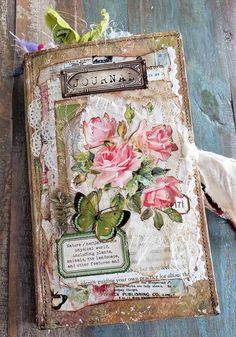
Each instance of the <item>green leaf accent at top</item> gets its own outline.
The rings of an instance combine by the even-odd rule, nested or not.
[[[164,213],[168,215],[168,216],[171,220],[176,222],[181,223],[183,222],[182,215],[176,210],[172,208],[168,208],[162,211],[164,212]]]
[[[107,29],[109,25],[109,13],[103,8],[100,13],[103,18],[99,24],[97,24],[95,28],[81,36],[61,17],[59,13],[51,8],[49,8],[45,16],[45,20],[46,24],[53,34],[54,41],[58,44],[67,44],[85,42],[97,40],[102,37],[103,34]]]
[[[153,223],[154,227],[158,230],[160,230],[164,224],[163,217],[161,213],[156,211],[155,209],[155,213],[153,219],[154,222]]]
[[[127,201],[127,205],[129,209],[140,214],[141,212],[141,194],[142,193],[138,192],[133,195],[134,196],[129,197]]]
[[[146,109],[148,113],[148,114],[152,114],[152,112],[154,108],[153,104],[150,102],[146,105]]]
[[[96,40],[98,40],[107,29],[109,25],[109,13],[105,10],[107,9],[102,9],[100,13],[103,18],[99,24],[93,29],[90,31],[86,33],[81,37],[80,42],[86,42]]]
[[[119,193],[115,195],[111,201],[111,207],[119,210],[123,210],[125,203],[125,199],[123,195]]]
[[[135,111],[131,106],[131,104],[126,104],[126,110],[124,116],[128,123],[128,124],[132,124],[131,123],[135,115]]]
[[[45,16],[45,20],[46,24],[53,34],[53,38],[56,43],[60,44],[64,44],[75,43],[80,41],[80,35],[73,29],[71,27],[56,11],[51,8],[49,8]]]

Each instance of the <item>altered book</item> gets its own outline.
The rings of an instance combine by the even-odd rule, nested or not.
[[[28,54],[25,59],[26,120],[34,250],[37,317],[39,327],[46,328],[65,326],[109,324],[181,317],[217,314],[219,310],[212,266],[202,193],[194,153],[194,143],[181,37],[177,32],[167,32],[89,43]]]

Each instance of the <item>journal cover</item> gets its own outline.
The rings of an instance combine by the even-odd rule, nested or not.
[[[195,160],[193,135],[181,38],[177,32],[166,32],[95,42],[43,51],[25,55],[26,120],[31,198],[35,269],[35,281],[38,325],[42,328],[48,327],[107,324],[214,314],[219,312],[217,295],[215,288],[201,187]]]

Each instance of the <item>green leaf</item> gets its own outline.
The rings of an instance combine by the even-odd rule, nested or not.
[[[104,191],[109,191],[111,188],[111,183],[109,183],[103,186],[105,187],[104,188],[103,187]]]
[[[54,41],[59,44],[66,43],[64,44],[70,43],[74,43],[79,42],[80,38],[80,35],[73,29],[71,27],[56,11],[51,8],[49,8],[45,16],[45,20],[46,24],[53,34]]]
[[[97,191],[93,191],[87,195],[87,197],[90,201],[96,210],[98,209],[98,205],[101,199],[102,195],[102,190],[100,189]]]
[[[111,207],[121,210],[123,210],[125,203],[125,199],[122,194],[118,193],[118,195],[117,193],[111,201]]]
[[[150,102],[146,105],[146,109],[149,115],[150,114],[151,114],[154,108],[153,104]]]
[[[127,201],[127,205],[129,209],[140,214],[141,212],[141,193],[138,192],[133,195],[134,196],[129,197]]]
[[[141,165],[141,168],[136,172],[140,175],[143,175],[151,173],[151,166],[152,162],[150,160],[144,159]]]
[[[169,218],[173,221],[177,222],[182,223],[183,220],[181,214],[176,210],[172,208],[168,208],[162,211],[166,214],[167,214]]]
[[[166,174],[169,170],[170,171],[169,169],[165,169],[158,167],[154,167],[156,168],[153,168],[151,172],[153,174],[151,175],[156,175],[158,176]]]
[[[83,173],[81,174],[86,174],[90,171],[89,170],[93,163],[94,155],[92,152],[88,151],[86,152],[77,152],[73,157],[76,162],[71,169],[74,171],[78,172],[78,174]]]
[[[151,176],[147,175],[147,176],[138,175],[136,176],[138,181],[145,186],[147,186],[151,184],[152,180],[152,176],[150,175]]]
[[[129,125],[132,121],[135,115],[135,111],[131,106],[131,104],[126,104],[126,110],[124,115],[126,120],[127,120],[127,121]]]
[[[100,174],[100,172],[95,170],[91,170],[91,168],[89,172],[91,174],[96,175]]]
[[[154,222],[153,223],[154,227],[158,230],[160,230],[164,224],[163,218],[162,214],[156,211],[155,212],[153,219]]]
[[[109,25],[109,13],[104,9],[102,9],[100,13],[101,16],[103,16],[103,18],[99,24],[93,29],[90,31],[86,33],[81,37],[80,42],[86,42],[90,41],[97,40],[102,37],[102,35],[107,29]]]
[[[141,215],[141,220],[143,221],[148,219],[153,216],[153,210],[150,208],[146,208],[148,209],[145,209],[143,213]]]
[[[86,175],[82,173],[79,173],[74,179],[73,181],[75,185],[79,185],[80,184],[86,180]]]
[[[127,193],[128,191],[129,196],[131,196],[135,194],[138,188],[138,182],[135,176],[134,178],[133,178],[127,183],[126,188]]]
[[[120,137],[124,138],[124,136],[125,136],[127,132],[127,128],[126,124],[124,120],[120,121],[119,120],[119,124],[117,128],[117,132]]]

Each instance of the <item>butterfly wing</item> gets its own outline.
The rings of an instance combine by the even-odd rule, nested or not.
[[[96,236],[100,241],[107,241],[112,239],[116,236],[117,227],[121,227],[125,225],[129,219],[130,217],[130,212],[128,211],[114,210],[116,211],[111,211],[103,213],[99,216],[96,222],[96,226],[95,230]]]
[[[95,224],[96,211],[94,207],[88,198],[83,194],[79,192],[78,192],[75,197],[74,203],[74,207],[77,213],[74,215],[73,220],[75,226],[79,231],[84,232],[88,232],[92,230],[93,228],[94,222]]]

